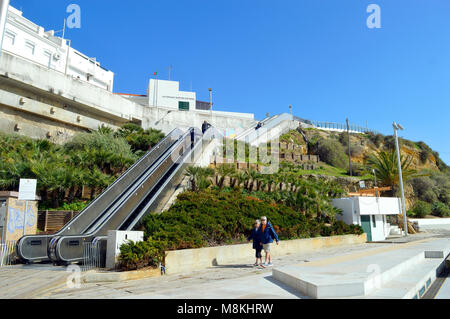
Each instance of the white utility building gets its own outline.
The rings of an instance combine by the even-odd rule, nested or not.
[[[196,92],[179,91],[179,81],[173,81],[154,79],[150,79],[149,86],[147,91],[148,101],[148,105],[152,107],[159,106],[163,106],[171,109],[183,111],[188,111],[192,109],[196,109]]]
[[[23,12],[9,5],[2,49],[11,54],[48,68],[65,74],[112,92],[114,79],[114,73],[102,67],[98,61],[94,58],[89,57],[71,47],[71,41],[55,35],[55,31],[51,30],[47,31],[42,27],[23,17],[22,13]]]
[[[358,196],[346,198],[333,199],[333,206],[342,210],[342,215],[338,215],[337,219],[343,221],[348,224],[360,225],[364,230],[367,235],[368,241],[379,241],[384,240],[390,235],[390,224],[387,223],[386,219],[386,215],[397,215],[401,213],[401,202],[399,198],[381,197],[371,197]]]

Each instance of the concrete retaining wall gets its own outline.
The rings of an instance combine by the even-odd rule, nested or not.
[[[450,224],[450,218],[428,218],[430,219],[425,218],[423,219],[409,219],[409,221],[417,223],[420,228],[420,226],[433,225],[446,225]]]
[[[166,261],[166,274],[185,273],[213,266],[224,265],[245,260],[248,264],[254,262],[254,251],[251,244],[244,244],[193,249],[171,251],[167,252]],[[296,253],[313,252],[324,248],[365,243],[367,240],[366,234],[361,235],[350,235],[302,239],[281,241],[279,245],[273,244],[272,253],[273,257]]]

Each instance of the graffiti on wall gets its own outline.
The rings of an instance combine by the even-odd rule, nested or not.
[[[34,226],[36,222],[36,217],[32,207],[31,206],[27,208],[25,215],[23,210],[19,208],[9,207],[8,210],[9,215],[7,227],[9,233],[13,233],[17,230],[24,230],[24,225],[30,227]]]

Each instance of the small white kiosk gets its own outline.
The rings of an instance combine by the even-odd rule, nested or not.
[[[363,229],[367,236],[368,241],[379,241],[384,240],[389,236],[390,230],[390,225],[386,221],[386,215],[396,215],[401,214],[401,202],[399,198],[383,197],[373,197],[358,196],[346,198],[333,199],[333,206],[342,210],[342,215],[337,215],[337,220],[341,220],[348,224],[360,225]]]

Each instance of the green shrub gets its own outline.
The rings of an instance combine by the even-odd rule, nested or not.
[[[350,153],[352,157],[361,157],[363,154],[364,148],[360,145],[356,145],[354,144],[350,146]]]
[[[138,242],[129,241],[128,243],[121,245],[120,249],[119,262],[119,268],[122,270],[134,270],[142,268],[149,267],[155,268],[159,266],[160,263],[164,263],[166,244],[161,241],[153,241],[150,237],[146,241]]]
[[[417,201],[412,210],[413,216],[417,218],[423,218],[431,214],[432,210],[432,205],[426,202],[422,201]]]
[[[380,147],[384,141],[384,136],[382,134],[378,134],[368,133],[368,136],[370,140],[375,146],[376,148],[380,148]]]
[[[330,165],[341,168],[346,168],[347,164],[348,158],[345,152],[345,150],[341,143],[336,140],[327,140],[323,139],[318,141],[316,145],[316,154],[319,155],[321,160]]]
[[[435,182],[429,177],[427,176],[421,176],[423,177],[418,177],[411,180],[410,183],[414,190],[415,194],[420,200],[430,202],[436,201],[437,197],[434,193]]]
[[[450,215],[450,207],[441,202],[437,202],[433,204],[432,209],[432,213],[434,216],[443,217],[449,217]]]
[[[367,167],[364,165],[360,163],[356,162],[352,162],[352,175],[355,176],[364,176],[367,172]],[[348,165],[347,166],[347,174],[350,174],[350,171]]]
[[[164,138],[164,134],[160,131],[152,128],[145,130],[138,125],[133,123],[128,123],[124,125],[117,131],[116,136],[123,138],[127,141],[133,151],[133,152],[141,154],[147,152],[163,138]]]
[[[268,197],[264,200],[247,194],[242,191],[226,189],[222,190],[213,189],[194,192],[186,192],[179,195],[175,204],[167,211],[161,214],[151,214],[145,217],[143,223],[147,244],[130,244],[123,247],[123,254],[121,248],[121,257],[124,267],[132,269],[136,267],[142,267],[161,260],[161,250],[153,249],[155,243],[165,243],[158,248],[170,250],[207,247],[212,246],[242,243],[246,241],[254,221],[264,215],[267,216],[281,240],[322,236],[349,234],[360,234],[362,230],[358,227],[345,225],[341,222],[335,222],[328,226],[314,219],[309,219],[303,214],[289,207],[279,203],[275,203]]]

